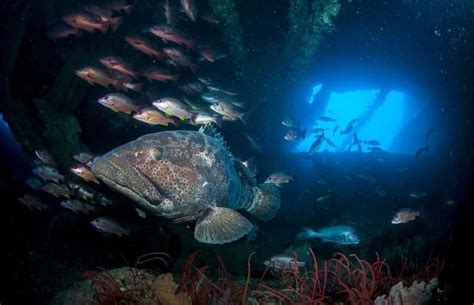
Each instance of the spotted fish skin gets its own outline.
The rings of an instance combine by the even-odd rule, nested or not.
[[[236,169],[233,157],[219,139],[200,132],[179,130],[181,131],[167,131],[146,135],[113,150],[100,157],[95,158],[91,166],[93,173],[108,186],[134,200],[140,209],[150,214],[163,217],[178,222],[190,222],[197,221],[195,235],[199,241],[218,244],[235,240],[248,233],[252,224],[244,217],[234,210],[243,208],[263,220],[270,220],[279,208],[280,200],[278,190],[267,185],[256,186],[252,179],[244,178],[249,174]]]
[[[224,147],[213,138],[202,133],[190,131],[167,131],[143,136],[134,141],[119,147],[94,161],[92,165],[93,172],[113,188],[127,187],[126,193],[133,199],[137,199],[148,212],[171,219],[186,217],[195,218],[203,210],[212,205],[238,208],[242,186],[241,182],[233,165],[232,158]],[[140,194],[141,198],[136,198]]]

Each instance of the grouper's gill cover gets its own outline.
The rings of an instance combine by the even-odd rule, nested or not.
[[[267,189],[263,191],[256,187],[243,185],[234,165],[233,159],[224,146],[217,140],[200,132],[188,131],[168,131],[142,136],[136,140],[119,147],[93,161],[92,170],[96,176],[112,188],[126,195],[137,203],[141,209],[153,214],[175,220],[197,221],[195,236],[199,241],[211,243],[223,243],[238,239],[249,232],[252,226],[248,220],[233,209],[244,208],[261,219],[268,220],[274,216],[279,206],[280,198],[277,190]]]

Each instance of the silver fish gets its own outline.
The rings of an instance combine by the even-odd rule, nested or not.
[[[287,255],[276,255],[266,260],[263,264],[267,267],[281,271],[294,271],[298,270],[298,268],[306,266],[305,265],[305,263],[297,260],[295,257]]]
[[[128,235],[130,234],[130,230],[126,228],[125,228],[121,225],[115,220],[111,218],[105,217],[99,217],[91,221],[91,225],[101,231],[106,232],[104,233],[114,234],[120,236]]]

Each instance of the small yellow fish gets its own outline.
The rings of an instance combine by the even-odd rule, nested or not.
[[[175,125],[173,126],[178,127],[179,124],[177,123],[175,119],[168,117],[167,116],[156,109],[151,107],[147,107],[140,110],[135,114],[132,117],[142,122],[152,125],[158,125],[167,126],[170,124]]]
[[[139,108],[130,98],[122,94],[118,93],[109,93],[98,100],[98,102],[106,107],[107,107],[116,112],[123,112],[129,114],[133,113],[134,112],[138,112]]]
[[[165,97],[158,100],[152,103],[154,107],[155,107],[169,116],[177,117],[181,120],[183,120],[191,118],[192,114],[186,105],[177,99],[169,97]]]

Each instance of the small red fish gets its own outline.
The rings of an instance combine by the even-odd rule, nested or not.
[[[81,29],[91,33],[95,32],[95,30],[99,30],[100,32],[105,33],[109,27],[111,21],[103,21],[100,16],[84,11],[72,13],[63,17],[63,21],[69,25],[75,28]]]
[[[156,80],[162,82],[174,82],[178,80],[179,76],[179,74],[174,73],[170,71],[167,69],[159,67],[153,67],[146,69],[143,75],[149,79]]]
[[[111,70],[113,70],[132,77],[132,78],[137,79],[139,78],[139,73],[133,70],[132,66],[126,62],[122,59],[118,57],[111,56],[107,56],[107,57],[100,58],[99,61],[106,67]]]
[[[72,36],[79,37],[81,36],[83,32],[78,28],[72,27],[66,24],[62,23],[61,23],[52,28],[48,33],[48,37],[52,39],[62,39],[67,38]]]
[[[197,9],[195,4],[193,0],[180,0],[182,7],[186,15],[188,16],[190,20],[195,21],[196,21],[197,15]]]
[[[140,36],[126,36],[125,39],[132,47],[140,51],[149,56],[153,56],[159,58],[161,58],[165,55],[161,52],[160,52],[154,44],[144,37]]]
[[[122,79],[115,79],[106,71],[91,66],[87,66],[76,70],[75,74],[86,81],[91,84],[97,84],[107,88],[109,88],[111,85],[119,90],[127,91],[129,89],[140,93],[143,88],[143,83],[133,83],[127,82]]]
[[[175,12],[174,8],[170,5],[169,0],[165,0],[163,5],[164,7],[164,14],[166,21],[166,23],[171,25],[175,23]]]
[[[111,10],[103,8],[94,5],[91,5],[84,7],[83,10],[99,17],[101,23],[108,23],[114,32],[115,31],[116,31],[118,27],[122,22],[123,21],[123,17],[119,16],[120,17],[112,17],[113,13]]]
[[[115,1],[107,4],[107,8],[113,11],[115,11],[121,13],[123,12],[127,14],[130,14],[133,10],[135,6],[134,4],[128,4],[124,1]]]
[[[180,49],[172,47],[164,47],[163,51],[171,60],[177,64],[182,67],[188,68],[193,72],[197,71],[197,70],[199,66],[198,65],[193,63],[191,58],[184,52]]]
[[[150,32],[154,35],[160,38],[166,42],[169,41],[173,42],[177,44],[183,45],[190,49],[193,49],[195,45],[195,41],[188,37],[186,34],[171,26],[166,24],[156,25],[149,28]]]
[[[210,48],[201,48],[199,51],[200,55],[206,60],[209,62],[215,62],[217,57],[217,55],[216,51]]]

